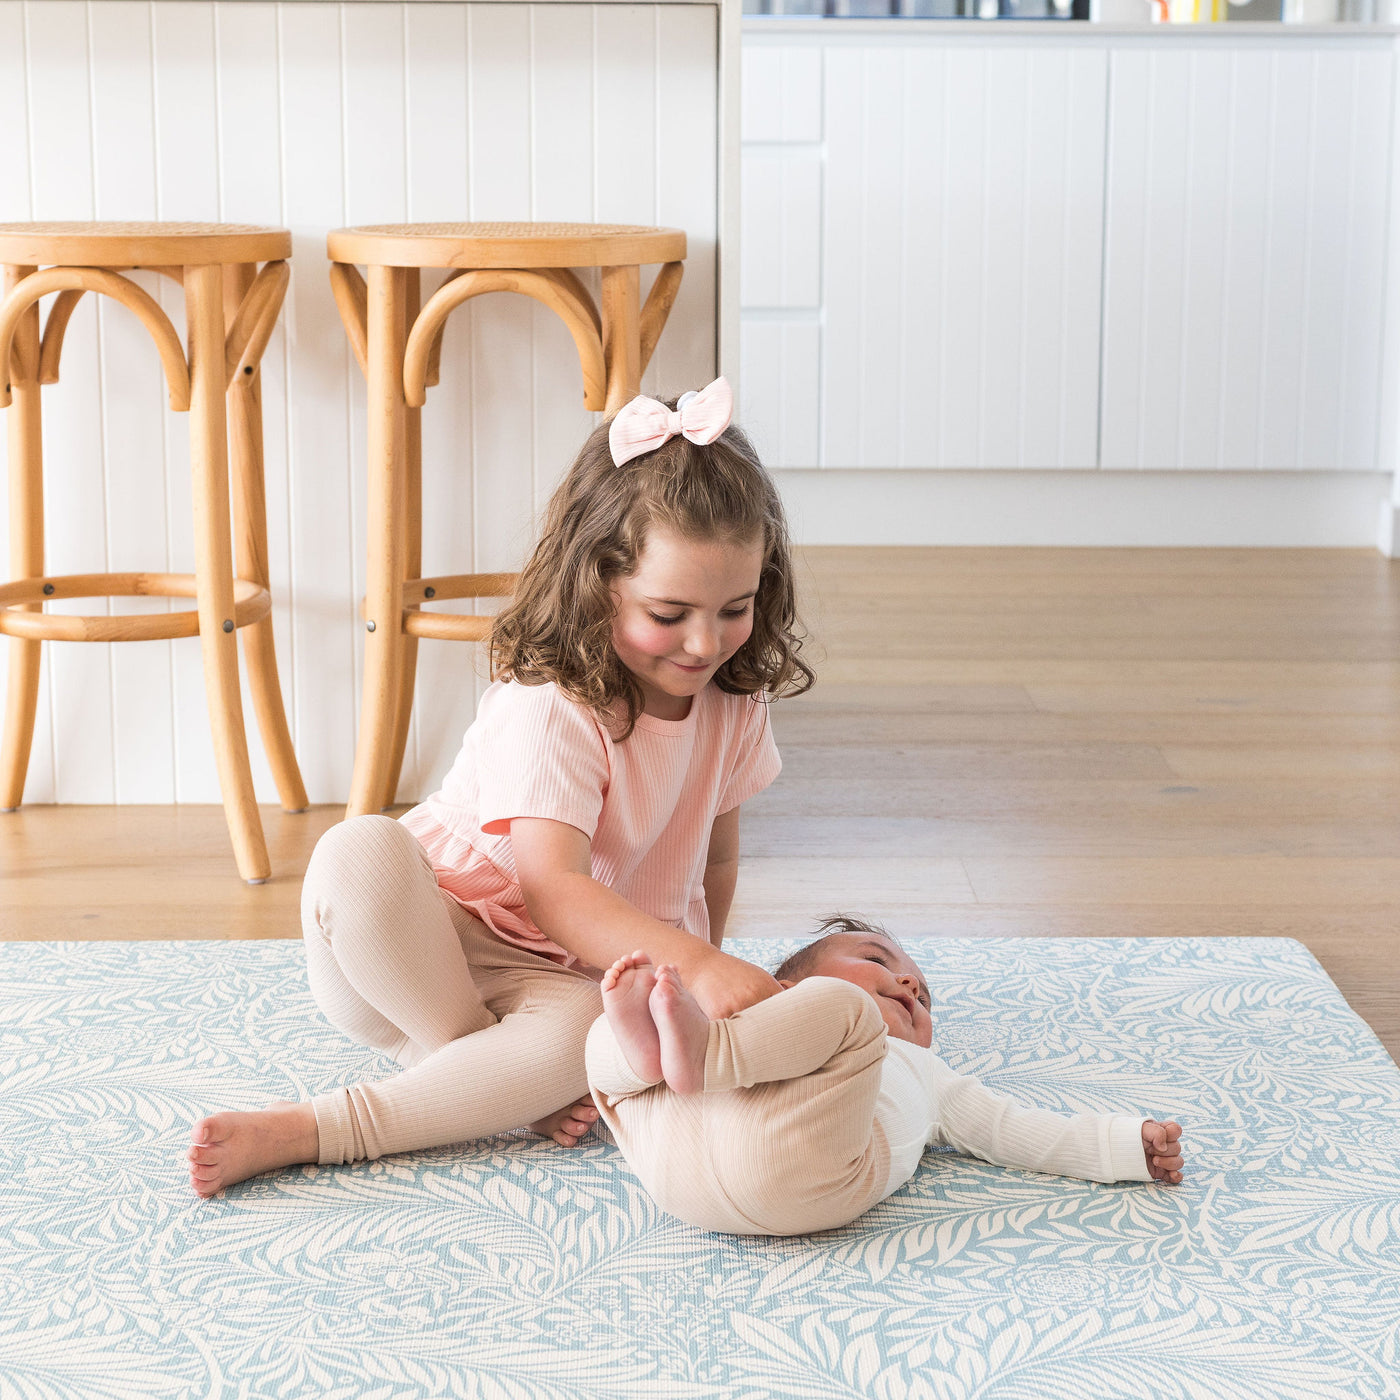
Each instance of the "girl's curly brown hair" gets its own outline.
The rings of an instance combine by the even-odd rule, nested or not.
[[[678,435],[659,448],[618,467],[612,461],[606,421],[592,432],[549,502],[540,539],[521,574],[512,603],[495,619],[490,638],[491,676],[533,686],[550,682],[609,724],[622,720],[621,739],[629,736],[645,704],[641,687],[612,650],[613,580],[635,573],[649,530],[660,526],[688,539],[762,540],[763,556],[751,637],[715,674],[715,683],[726,693],[775,697],[804,693],[814,682],[814,672],[799,654],[805,634],[797,617],[790,541],[778,491],[743,432],[732,425],[710,446],[695,445]]]

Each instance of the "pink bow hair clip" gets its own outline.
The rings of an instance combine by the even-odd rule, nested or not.
[[[678,433],[696,445],[707,445],[715,441],[730,423],[733,410],[732,389],[722,375],[701,390],[688,392],[680,397],[674,412],[664,404],[645,395],[638,395],[618,412],[610,425],[609,442],[614,464],[618,466],[658,448]]]

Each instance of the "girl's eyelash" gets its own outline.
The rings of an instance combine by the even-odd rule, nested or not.
[[[680,614],[673,616],[664,616],[649,611],[648,615],[654,621],[663,625],[668,625],[680,622],[685,614]],[[720,615],[727,618],[735,618],[745,616],[748,611],[748,605],[738,609],[722,611]]]

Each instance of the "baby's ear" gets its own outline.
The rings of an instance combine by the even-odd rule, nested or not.
[[[780,985],[784,990],[789,989],[796,985],[795,981],[784,979],[778,979]]]

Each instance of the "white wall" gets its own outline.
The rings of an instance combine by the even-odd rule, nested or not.
[[[313,802],[345,800],[358,714],[364,557],[364,393],[328,291],[325,232],[352,223],[470,219],[555,219],[678,225],[690,239],[685,282],[644,386],[654,391],[705,383],[715,370],[717,11],[709,5],[227,4],[0,0],[0,219],[185,219],[282,224],[294,230],[293,278],[284,316],[263,363],[272,588],[279,661],[298,755]],[[441,379],[425,410],[425,574],[514,568],[528,545],[535,511],[591,426],[570,335],[549,312],[524,299],[498,295],[468,304],[449,323]],[[157,354],[126,312],[85,297],[69,332],[59,385],[44,391],[49,573],[192,568],[186,420],[166,411]],[[217,802],[197,641],[111,645],[45,644],[43,688],[26,802]],[[427,642],[420,648],[418,700],[400,795],[417,796],[441,778],[472,715],[480,686],[471,645]],[[178,291],[138,273],[180,326]],[[276,800],[256,737],[251,740],[259,798]],[[4,502],[0,499],[0,569],[7,568]]]

